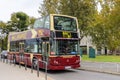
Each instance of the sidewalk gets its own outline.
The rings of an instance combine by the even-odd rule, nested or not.
[[[120,75],[120,63],[106,62],[99,62],[85,61],[81,61],[81,65],[80,69],[83,70],[95,71],[100,72],[107,73]]]
[[[22,65],[20,69],[18,65],[14,66],[14,64],[12,64],[10,65],[9,63],[7,64],[0,61],[0,77],[1,75],[0,80],[45,80],[45,75],[44,74],[40,72],[39,77],[37,77],[37,71],[33,71],[33,73],[31,73],[31,69],[27,68],[27,69],[26,71],[24,66],[23,68]],[[47,76],[47,80],[54,80],[52,78],[48,77]]]

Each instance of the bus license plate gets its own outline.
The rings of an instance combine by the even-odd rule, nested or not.
[[[72,67],[70,66],[65,66],[65,69],[70,69]]]

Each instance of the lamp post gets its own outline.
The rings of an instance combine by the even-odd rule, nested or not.
[[[3,41],[7,34],[2,32],[4,31],[1,29],[0,30],[0,36],[1,44],[0,53],[3,49]]]

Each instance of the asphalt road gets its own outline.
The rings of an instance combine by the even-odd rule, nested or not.
[[[101,73],[87,71],[77,70],[65,70],[63,71],[50,71],[49,70],[48,75],[56,80],[120,80],[120,75],[116,75]]]

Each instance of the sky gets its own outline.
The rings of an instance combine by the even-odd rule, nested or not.
[[[39,7],[43,0],[0,0],[0,21],[6,22],[10,20],[11,14],[15,12],[20,12],[18,11],[22,12],[21,11],[25,13],[29,16],[37,18],[40,17],[40,14],[38,13]]]

